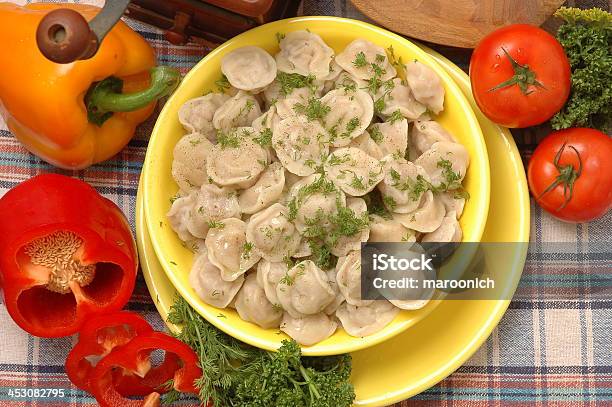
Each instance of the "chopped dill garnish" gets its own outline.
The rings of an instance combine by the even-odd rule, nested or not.
[[[309,246],[311,250],[311,255],[312,259],[315,264],[322,269],[328,269],[335,266],[335,261],[337,260],[331,253],[331,248],[325,243],[319,240],[309,240]]]
[[[305,76],[295,73],[285,73],[279,71],[277,75],[276,79],[280,85],[280,90],[282,95],[286,96],[292,93],[294,89],[307,87],[312,90],[315,85],[314,84],[315,77],[313,75]]]
[[[288,255],[285,255],[282,261],[284,262],[288,269],[290,269],[294,266],[294,262],[292,258]]]
[[[244,243],[243,247],[242,258],[247,259],[250,257],[252,249],[253,249],[254,245],[252,242],[248,242],[248,241]]]
[[[293,221],[297,216],[298,207],[297,198],[294,197],[294,198],[289,201],[288,206],[289,212],[287,218],[288,220]]]
[[[362,216],[357,216],[351,208],[344,206],[338,205],[337,212],[338,213],[329,215],[329,221],[333,227],[331,232],[328,237],[328,240],[334,245],[339,237],[344,236],[348,237],[357,234],[369,226],[369,220],[368,213],[364,212]]]
[[[352,117],[346,125],[346,131],[342,136],[342,137],[346,137],[350,136],[351,133],[361,125],[360,119],[357,117]]]
[[[283,284],[288,286],[292,286],[294,284],[295,280],[295,276],[293,277],[288,274],[288,272],[279,280],[279,284]]]
[[[384,141],[384,136],[380,129],[377,127],[372,127],[370,130],[370,137],[378,144],[382,143],[383,139]]]
[[[389,123],[393,124],[396,122],[404,119],[404,117],[399,109],[397,110],[396,110],[389,116],[388,121]]]
[[[272,134],[273,136],[272,130],[269,128],[265,128],[260,131],[260,132],[258,137],[253,138],[253,142],[254,141],[260,145],[260,146],[265,147],[271,146]]]
[[[341,156],[340,156],[333,153],[331,154],[330,154],[327,160],[327,164],[331,166],[339,165],[347,162],[350,161],[350,156],[348,153]]]
[[[392,211],[397,207],[397,203],[393,197],[389,196],[384,196],[383,198],[383,202],[387,208]]]
[[[429,190],[433,189],[432,185],[424,179],[422,175],[417,175],[416,182],[413,186],[410,192],[410,197],[413,201],[417,201],[421,196],[424,193]]]
[[[442,158],[437,162],[437,167],[442,169],[442,176],[446,179],[435,189],[442,190],[449,190],[456,189],[461,187],[461,174],[453,171],[452,166],[452,162],[446,159]]]
[[[387,208],[384,204],[382,196],[378,189],[374,189],[374,190],[367,194],[362,197],[365,201],[370,215],[376,215],[388,220],[392,218],[391,214]]]
[[[213,228],[217,228],[221,229],[225,227],[225,225],[223,222],[219,221],[212,220],[207,222],[208,227],[212,229]]]
[[[361,51],[355,55],[355,60],[352,62],[355,67],[360,68],[365,67],[368,63],[366,56],[363,51]]]
[[[223,93],[228,89],[231,87],[231,86],[227,78],[223,73],[220,78],[214,82],[220,92]]]
[[[277,42],[279,43],[285,38],[285,34],[280,32],[277,32],[275,35]]]
[[[340,87],[342,87],[344,89],[345,93],[354,92],[355,92],[357,88],[355,82],[348,78],[344,78],[342,83],[340,83]]]
[[[230,147],[233,148],[238,148],[240,145],[240,139],[235,131],[226,132],[220,131],[222,130],[217,130],[217,142],[221,147],[223,149]]]
[[[326,105],[322,103],[320,99],[314,98],[309,98],[307,105],[296,103],[293,108],[296,113],[303,114],[306,116],[309,121],[317,120],[318,119],[322,119],[331,111],[331,107]]]
[[[385,98],[387,95],[388,94],[385,94],[383,95],[374,101],[374,109],[375,113],[380,114],[385,109],[386,105]]]
[[[363,178],[359,177],[355,174],[353,172],[353,177],[351,181],[350,186],[354,188],[355,189],[363,191],[366,190],[367,187],[366,186],[363,182]]]

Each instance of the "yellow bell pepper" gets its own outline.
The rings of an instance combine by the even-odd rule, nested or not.
[[[99,12],[99,8],[76,4],[32,4],[22,7],[9,3],[0,3],[0,36],[2,43],[0,54],[0,111],[10,130],[30,151],[53,165],[67,169],[81,169],[110,158],[120,151],[132,139],[136,126],[151,116],[157,99],[172,92],[181,80],[177,70],[165,67],[157,67],[153,50],[145,40],[122,22],[115,25],[102,42],[96,55],[89,59],[66,64],[57,64],[46,59],[37,48],[36,29],[42,18],[50,11],[59,7],[75,9],[89,21]]]

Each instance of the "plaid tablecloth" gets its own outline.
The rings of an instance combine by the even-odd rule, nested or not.
[[[586,296],[575,301],[543,301],[537,297],[525,298],[513,302],[500,324],[480,350],[459,370],[433,388],[404,402],[401,406],[463,406],[506,405],[567,406],[571,405],[612,406],[612,300],[593,300]],[[76,339],[70,338],[48,340],[31,337],[17,328],[8,315],[4,306],[0,303],[0,406],[71,406],[95,405],[95,401],[85,393],[72,387],[63,370],[64,358]],[[36,174],[47,172],[63,173],[87,181],[120,206],[133,226],[138,181],[148,139],[155,117],[140,127],[136,136],[125,150],[113,159],[84,171],[70,172],[55,169],[27,152],[0,123],[0,196],[18,183]],[[586,271],[590,261],[590,243],[596,242],[607,247],[604,260],[612,268],[612,260],[610,256],[612,212],[599,221],[581,225],[564,224],[553,219],[532,203],[531,234],[532,247],[527,258],[527,267],[555,268],[557,255],[537,249],[545,242],[566,242],[574,244],[577,256],[566,257],[565,265],[579,273]],[[175,66],[186,72],[203,56],[203,50],[196,45],[174,46],[167,43],[159,33],[150,27],[129,21],[156,49],[160,63]],[[301,12],[307,15],[337,15],[365,20],[346,0],[305,0]],[[141,312],[160,330],[163,326],[140,275],[129,309]],[[543,127],[514,133],[521,151],[526,159],[538,141],[549,130]],[[63,398],[42,398],[14,392],[23,389],[65,389]],[[469,54],[443,48],[442,52],[464,68],[469,60]],[[609,8],[609,2],[579,0],[570,3],[585,7],[595,6]],[[102,0],[75,0],[74,2],[101,4]],[[504,216],[494,213],[489,216]]]

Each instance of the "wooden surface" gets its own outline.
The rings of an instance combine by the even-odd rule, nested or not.
[[[564,0],[351,0],[360,11],[378,23],[393,31],[419,39],[440,44],[469,48],[474,48],[482,37],[492,31],[502,26],[514,23],[525,23],[540,25],[562,4]]]

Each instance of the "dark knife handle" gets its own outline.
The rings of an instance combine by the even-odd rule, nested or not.
[[[61,8],[50,12],[42,19],[37,29],[36,37],[38,46],[42,54],[51,61],[58,63],[65,64],[80,60],[91,58],[97,51],[102,40],[122,16],[130,1],[131,0],[111,0],[105,2],[105,7],[88,23],[82,15],[74,10]]]

